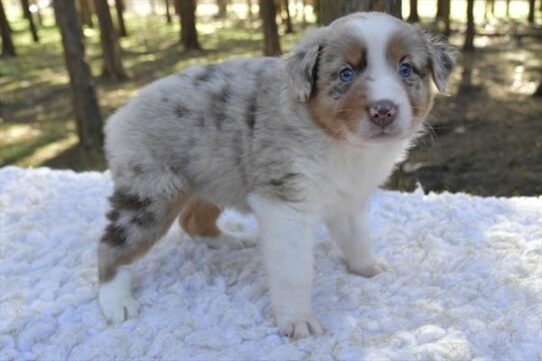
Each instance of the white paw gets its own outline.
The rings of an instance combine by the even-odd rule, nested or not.
[[[386,261],[379,258],[373,257],[360,262],[349,262],[348,267],[349,271],[356,274],[366,277],[372,277],[380,273],[388,270],[389,266]]]
[[[243,222],[236,220],[228,219],[223,222],[220,226],[224,231],[234,233],[243,233],[245,230],[245,226]]]
[[[131,296],[131,275],[128,269],[120,269],[115,277],[111,281],[100,286],[99,295],[99,301],[103,314],[108,321],[114,323],[120,323],[137,315],[139,307],[137,301]]]
[[[322,335],[324,333],[324,329],[319,320],[312,313],[306,316],[296,317],[291,317],[277,316],[276,319],[277,325],[279,328],[280,332],[284,335],[294,339],[298,339],[305,338],[311,335],[318,336]]]

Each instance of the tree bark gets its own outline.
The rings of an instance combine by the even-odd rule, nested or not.
[[[178,0],[178,4],[180,13],[181,33],[181,42],[186,50],[200,50],[201,48],[199,44],[197,31],[196,26],[196,19],[195,15],[196,11],[196,0]]]
[[[69,75],[73,105],[80,144],[86,147],[90,147],[100,145],[102,140],[102,128],[103,122],[98,103],[94,84],[88,63],[85,58],[85,50],[82,31],[77,14],[74,1],[54,0],[53,4],[55,13],[56,21],[60,30],[61,34],[65,60]]]
[[[166,20],[167,24],[172,24],[172,18],[170,8],[170,4],[169,0],[164,0],[164,2],[166,13]]]
[[[173,0],[174,13],[178,16],[180,16],[179,0]]]
[[[358,11],[381,11],[402,19],[402,13],[401,0],[365,0],[361,1],[357,0],[336,0],[332,1],[328,0],[320,0],[315,3],[318,21],[322,25],[327,25],[339,17]]]
[[[444,0],[437,0],[436,12],[435,19],[437,21],[442,20],[442,4]]]
[[[362,2],[362,11],[378,11],[385,12],[398,18],[402,20],[402,0],[368,0]]]
[[[465,40],[463,48],[466,51],[474,51],[474,36],[475,32],[474,15],[473,11],[474,7],[474,0],[467,0],[467,27],[465,36]]]
[[[93,23],[92,16],[91,5],[88,0],[79,0],[79,6],[82,24],[86,25],[90,28],[92,28],[94,24]]]
[[[535,7],[535,0],[529,0],[529,5],[528,20],[529,24],[533,24],[534,23]]]
[[[11,34],[11,30],[3,5],[2,0],[0,0],[0,28],[2,40],[2,56],[16,56],[15,48],[12,39]]]
[[[272,56],[279,55],[281,52],[280,43],[278,35],[278,29],[276,21],[276,9],[274,1],[270,0],[259,0],[260,14],[263,23],[264,39],[264,49],[263,53],[267,56]]]
[[[415,23],[419,22],[418,5],[418,0],[410,0],[410,12],[409,16],[407,20],[408,22]]]
[[[306,0],[301,0],[302,16],[302,23],[303,27],[305,27],[307,22],[306,19],[305,8],[306,10]]]
[[[449,37],[451,33],[450,13],[451,7],[451,0],[442,0],[442,14],[441,19],[444,23],[444,30],[443,32],[446,37]]]
[[[222,19],[226,18],[227,14],[228,0],[216,0],[217,8],[218,6],[218,11],[216,15],[217,18]]]
[[[369,2],[373,0],[366,0],[367,4],[361,5],[358,0],[337,0],[333,1],[325,0],[321,0],[316,2],[318,22],[322,25],[328,25],[334,20],[342,16],[356,11],[360,11],[364,5],[370,6]]]
[[[286,17],[286,28],[285,33],[294,33],[294,32],[292,24],[291,16],[289,8],[289,1],[287,0],[283,0],[283,6],[285,11]]]
[[[118,26],[118,33],[120,37],[124,37],[128,36],[128,35],[125,24],[123,11],[124,13],[124,7],[123,0],[115,0],[115,5],[117,18]]]
[[[114,29],[110,10],[107,1],[101,0],[94,0],[95,8],[99,23],[100,31],[100,36],[102,48],[104,65],[103,72],[103,77],[116,81],[124,80],[128,78],[126,71],[124,69],[121,58],[121,50],[116,31]]]
[[[29,5],[29,0],[21,0],[21,5],[23,13],[24,18],[28,19],[29,24],[29,28],[31,32],[32,38],[34,43],[39,43],[39,37],[32,14],[29,9],[30,3]]]
[[[41,11],[41,7],[40,9],[39,5],[36,0],[32,0],[32,5],[36,5],[36,16],[38,20],[38,25],[39,23],[40,27],[43,26],[43,17]]]
[[[246,0],[247,12],[247,18],[251,23],[254,19],[252,9],[252,0]]]

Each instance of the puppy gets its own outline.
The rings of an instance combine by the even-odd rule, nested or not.
[[[401,160],[419,132],[432,105],[431,77],[441,93],[445,91],[447,80],[452,70],[454,50],[443,41],[384,13],[357,13],[338,19],[329,26],[312,30],[285,59],[267,58],[234,61],[218,65],[196,66],[150,84],[107,121],[105,148],[115,187],[108,216],[109,223],[98,246],[100,288],[99,301],[107,319],[117,322],[136,315],[138,306],[131,294],[129,265],[148,250],[163,235],[178,216],[182,227],[190,235],[212,244],[223,238],[216,222],[224,206],[254,212],[259,224],[264,263],[268,274],[273,315],[281,332],[296,339],[324,331],[313,312],[311,301],[313,274],[313,227],[323,221],[343,253],[347,267],[353,273],[369,277],[385,269],[384,263],[373,256],[364,213],[368,197],[388,177],[396,163]]]

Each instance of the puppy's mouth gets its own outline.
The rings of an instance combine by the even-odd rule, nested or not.
[[[410,138],[416,133],[417,123],[413,122],[409,122],[404,119],[398,119],[398,120],[385,126],[377,125],[365,119],[365,125],[363,135],[364,139],[369,142],[379,143],[396,141]],[[403,124],[409,124],[405,127]]]
[[[402,132],[396,127],[386,127],[382,128],[372,127],[366,136],[367,141],[381,142],[390,141],[403,137]]]

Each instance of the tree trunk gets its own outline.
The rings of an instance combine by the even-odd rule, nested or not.
[[[402,0],[368,0],[362,2],[362,11],[378,11],[385,12],[398,18],[402,20]]]
[[[114,29],[110,10],[107,1],[101,0],[94,0],[95,8],[99,23],[104,65],[103,72],[103,77],[116,81],[124,80],[128,78],[127,74],[124,69],[121,58],[121,50],[116,31]]]
[[[24,18],[26,18],[27,19],[29,23],[29,27],[32,35],[33,42],[38,43],[39,43],[39,36],[34,21],[32,14],[30,11],[29,6],[29,0],[21,0],[21,4]]]
[[[450,14],[451,6],[451,0],[442,0],[442,20],[444,23],[444,30],[443,32],[446,37],[449,37],[451,34]]]
[[[3,5],[2,0],[0,0],[0,27],[2,42],[2,56],[16,56],[16,51],[12,40],[11,33],[11,29]]]
[[[247,18],[251,23],[254,19],[252,9],[252,0],[246,0],[247,12]]]
[[[327,25],[339,17],[358,11],[378,11],[385,12],[401,19],[402,17],[402,13],[401,0],[365,0],[361,1],[357,0],[336,0],[332,1],[326,0],[320,0],[316,2],[317,9],[316,9],[318,21],[322,25]]]
[[[170,5],[169,0],[164,0],[164,2],[166,13],[166,20],[167,24],[172,24],[172,18],[170,9]]]
[[[474,0],[467,0],[467,27],[465,36],[465,40],[463,48],[466,51],[474,51],[474,36],[475,32],[474,15],[473,11],[474,7]]]
[[[115,5],[118,24],[118,33],[120,37],[124,37],[128,36],[127,30],[126,29],[123,11],[124,13],[124,7],[123,0],[115,0]]]
[[[410,0],[410,13],[407,21],[412,23],[416,23],[419,22],[418,5],[418,0]]]
[[[173,0],[173,5],[175,14],[178,16],[180,16],[179,0]]]
[[[292,24],[291,16],[289,8],[289,1],[287,0],[283,0],[283,6],[285,11],[286,17],[286,28],[285,32],[288,33],[292,33],[294,32]]]
[[[449,37],[451,33],[450,12],[451,6],[451,0],[437,0],[437,11],[435,19],[438,23],[443,22],[444,24],[444,30],[443,32],[446,37]]]
[[[154,15],[156,14],[156,5],[155,0],[149,0],[150,10],[151,14]]]
[[[320,4],[320,0],[312,0],[313,10],[313,15],[315,16],[317,24],[323,25],[322,24],[324,23],[322,18],[320,14],[320,9],[321,5]]]
[[[495,0],[485,0],[484,19],[487,22],[489,18],[494,17],[495,4]]]
[[[218,6],[218,11],[216,15],[216,18],[222,19],[226,18],[227,14],[228,0],[216,0],[217,8]]]
[[[506,4],[505,6],[506,8],[505,13],[505,17],[508,19],[510,15],[510,0],[506,0]]]
[[[528,20],[529,24],[533,24],[534,23],[535,7],[535,0],[529,0],[529,5]]]
[[[272,56],[279,55],[281,52],[279,39],[278,34],[278,29],[276,21],[276,9],[274,1],[270,0],[259,0],[260,14],[263,23],[264,39],[264,55],[268,56]]]
[[[366,4],[361,5],[358,0],[339,0],[331,1],[325,0],[321,0],[316,2],[318,22],[322,25],[328,25],[334,20],[342,16],[356,11],[360,11],[362,7],[366,5],[369,6],[372,0],[365,0]]]
[[[437,0],[436,12],[435,19],[437,21],[442,20],[442,4],[444,0]]]
[[[89,66],[85,58],[85,51],[82,31],[77,14],[74,1],[55,0],[53,2],[56,20],[61,33],[66,65],[68,70],[74,110],[80,144],[86,147],[96,146],[101,144],[102,136],[102,126],[103,122],[98,103],[95,89]]]
[[[301,0],[302,16],[302,23],[303,27],[305,27],[307,22],[306,17],[305,11],[306,7],[306,0]]]
[[[538,86],[534,93],[533,92],[533,96],[538,97],[542,97],[542,81],[541,81]]]
[[[79,0],[79,4],[81,19],[82,24],[83,24],[91,28],[93,27],[92,13],[91,9],[91,5],[88,0]]]
[[[196,19],[195,15],[196,11],[196,0],[178,0],[178,4],[180,13],[181,33],[181,42],[186,50],[200,50],[201,48],[199,44],[197,31],[196,26]]]
[[[32,5],[35,5],[36,7],[36,16],[38,20],[38,25],[39,23],[40,27],[43,26],[43,17],[41,11],[41,9],[39,5],[36,0],[32,0]]]

